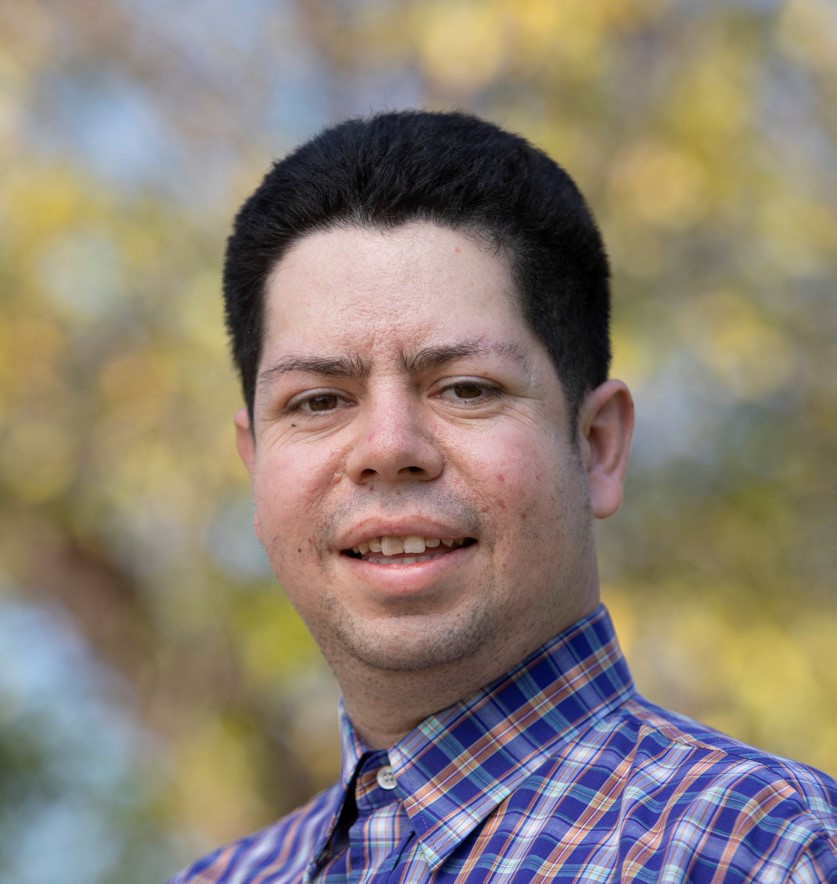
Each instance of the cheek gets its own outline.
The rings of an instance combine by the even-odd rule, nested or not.
[[[544,483],[546,478],[531,445],[514,443],[520,440],[513,439],[487,453],[481,458],[473,458],[471,462],[472,478],[472,488],[476,490],[482,513],[488,516],[525,521],[533,510],[541,508],[545,497],[552,497],[551,491]]]
[[[576,469],[575,463],[554,439],[546,438],[535,440],[529,435],[515,434],[501,440],[491,453],[491,464],[485,463],[481,473],[487,479],[482,490],[484,511],[491,510],[497,518],[508,523],[505,527],[513,533],[516,525],[518,533],[522,528],[526,536],[518,537],[519,541],[547,542],[559,528],[559,522],[563,519],[568,496],[575,496],[572,491],[575,479],[569,472]]]
[[[323,497],[333,485],[333,471],[324,467],[318,469],[315,460],[304,451],[290,450],[273,452],[258,463],[253,482],[256,515],[263,543],[277,542],[284,537],[295,543],[302,530],[311,528],[317,518]]]

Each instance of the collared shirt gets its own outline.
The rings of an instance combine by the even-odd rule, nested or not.
[[[203,859],[171,880],[170,884],[274,884],[286,882],[483,882],[560,880],[578,882],[837,882],[837,782],[810,767],[762,753],[690,720],[654,706],[636,693],[606,610],[602,606],[475,695],[429,717],[388,751],[368,751],[342,715],[342,779],[292,815]]]

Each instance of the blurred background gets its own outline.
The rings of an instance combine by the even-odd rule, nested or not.
[[[739,738],[837,774],[837,516],[834,461],[837,454],[837,301],[837,4],[816,0],[269,0],[1,0],[0,10],[0,879],[21,884],[161,881],[196,854],[267,823],[330,782],[337,768],[335,689],[330,674],[272,577],[251,532],[250,490],[233,448],[231,417],[239,399],[222,329],[218,271],[231,216],[273,161],[325,125],[347,116],[415,105],[473,110],[527,136],[565,165],[589,197],[609,244],[614,272],[616,366],[636,394],[639,426],[624,510],[599,530],[605,592],[641,690],[654,700],[704,720]]]

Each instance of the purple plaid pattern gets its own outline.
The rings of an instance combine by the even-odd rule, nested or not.
[[[476,695],[430,717],[387,752],[365,750],[342,714],[343,769],[340,781],[290,816],[199,861],[172,879],[170,884],[275,884],[279,882],[445,882],[449,884],[556,880],[571,882],[837,882],[837,781],[801,764],[764,754],[690,720],[653,706],[636,693],[606,610],[602,606]],[[395,789],[381,788],[376,774],[388,764],[396,777]]]

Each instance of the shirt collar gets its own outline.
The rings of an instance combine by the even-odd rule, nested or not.
[[[633,683],[606,609],[600,605],[595,611],[555,637],[508,672],[472,696],[430,716],[389,750],[389,760],[398,782],[398,790],[430,868],[438,866],[452,850],[555,751],[633,695]],[[341,705],[342,783],[344,791],[350,787],[365,751]]]

